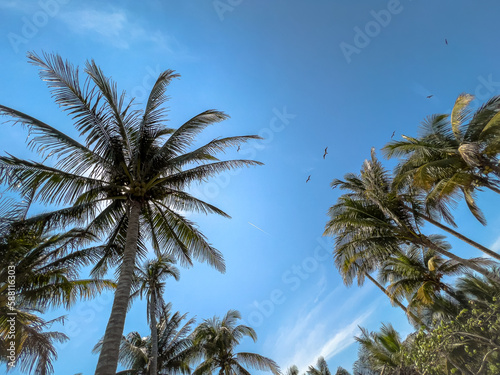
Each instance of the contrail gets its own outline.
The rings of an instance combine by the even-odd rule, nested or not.
[[[248,222],[249,224],[261,231],[266,234],[272,236],[267,232],[265,231],[253,224],[249,222]]]

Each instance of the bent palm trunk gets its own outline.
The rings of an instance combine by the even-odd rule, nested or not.
[[[500,254],[497,253],[474,241],[463,235],[433,219],[421,213],[417,214],[427,221],[441,229],[449,233],[470,245],[476,248],[486,254],[495,259],[500,260]]]
[[[133,201],[130,206],[130,210],[127,233],[122,266],[115,294],[110,317],[103,340],[103,345],[100,354],[96,370],[95,375],[114,375],[117,369],[120,343],[122,338],[125,321],[131,288],[136,256],[139,231],[139,217],[141,209],[140,203]]]
[[[411,317],[414,321],[423,326],[427,328],[417,316],[416,316],[410,311],[398,300],[392,297],[388,291],[370,275],[366,272],[365,271],[365,276],[373,283],[385,294],[389,297],[391,301],[395,302],[405,313],[406,315]]]

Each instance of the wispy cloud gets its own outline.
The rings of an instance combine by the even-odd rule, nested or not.
[[[136,43],[149,43],[170,53],[174,52],[178,53],[181,46],[175,38],[158,30],[150,30],[142,25],[137,21],[130,18],[127,12],[123,9],[113,7],[106,10],[88,9],[80,9],[61,13],[61,19],[72,32],[82,35],[93,37],[100,42],[109,44],[117,48],[127,49],[132,45]]]
[[[490,247],[491,250],[498,252],[500,251],[500,235],[493,243]]]
[[[341,285],[335,289],[319,302],[317,297],[313,297],[306,305],[303,311],[291,322],[282,326],[274,337],[268,340],[269,350],[274,350],[273,358],[277,359],[279,363],[286,364],[285,368],[293,364],[297,365],[302,372],[306,370],[308,366],[314,364],[320,355],[328,359],[341,352],[354,343],[354,338],[359,325],[363,324],[373,313],[378,300],[361,314],[354,312],[359,309],[359,302],[373,289],[367,286],[350,295],[342,304],[337,303],[342,298],[338,295],[345,287]],[[357,316],[347,325],[339,326],[342,317],[352,311],[352,316]],[[277,341],[280,345],[276,346]]]
[[[373,306],[367,311],[361,315],[357,318],[350,324],[335,334],[333,338],[326,342],[323,346],[317,357],[322,356],[327,360],[331,358],[345,349],[354,343],[355,341],[354,337],[358,330],[359,330],[358,326],[362,324],[372,315],[375,310],[375,306]]]

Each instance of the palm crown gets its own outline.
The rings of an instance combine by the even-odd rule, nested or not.
[[[498,165],[498,155],[500,151],[500,96],[495,96],[474,112],[471,107],[472,95],[462,94],[457,99],[450,115],[443,114],[430,116],[422,123],[421,136],[417,138],[403,136],[404,141],[393,141],[384,147],[387,157],[397,156],[404,157],[398,168],[398,176],[395,182],[399,185],[411,185],[426,192],[426,209],[439,213],[449,222],[454,224],[448,205],[454,205],[459,195],[463,196],[470,210],[481,223],[486,224],[485,218],[475,202],[474,193],[477,188],[484,187],[500,193],[499,187],[500,169]]]
[[[176,129],[165,127],[166,111],[163,105],[167,101],[166,89],[171,80],[180,76],[169,70],[161,73],[153,87],[143,110],[135,109],[133,101],[125,102],[125,93],[119,94],[115,83],[104,75],[94,61],[88,61],[85,66],[86,80],[81,84],[78,70],[58,56],[29,54],[29,61],[40,68],[40,76],[50,87],[57,104],[72,117],[75,127],[86,140],[83,144],[49,125],[28,115],[8,107],[0,106],[0,112],[27,126],[33,137],[29,144],[39,152],[57,160],[54,166],[9,156],[0,157],[0,179],[7,181],[10,188],[25,195],[36,193],[35,199],[47,204],[70,204],[71,206],[35,216],[29,222],[63,227],[71,223],[86,224],[87,231],[106,236],[105,252],[93,269],[95,276],[103,273],[113,266],[118,266],[119,278],[112,313],[105,336],[97,373],[109,375],[114,373],[118,358],[118,349],[124,323],[136,257],[146,255],[146,240],[157,253],[164,252],[178,259],[181,265],[191,265],[194,259],[205,261],[223,273],[225,266],[221,253],[209,244],[201,232],[180,211],[194,211],[229,216],[221,210],[184,192],[191,183],[204,180],[216,174],[233,168],[261,164],[255,161],[245,160],[220,161],[215,155],[224,149],[258,137],[250,135],[216,139],[192,151],[188,151],[197,135],[208,125],[224,120],[229,116],[217,110],[208,110],[195,116]]]
[[[235,310],[229,310],[222,319],[216,317],[206,320],[197,327],[193,333],[195,346],[197,345],[204,360],[194,371],[192,375],[206,375],[211,374],[217,369],[219,369],[219,375],[249,375],[249,373],[242,365],[249,366],[258,370],[266,371],[270,371],[275,375],[280,375],[279,367],[273,360],[254,353],[234,352],[235,348],[243,337],[247,336],[256,341],[257,336],[254,330],[250,327],[243,325],[235,325],[241,317],[239,312]]]

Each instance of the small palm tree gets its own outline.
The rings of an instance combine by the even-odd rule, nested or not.
[[[286,370],[285,375],[299,375],[299,370],[297,366],[296,365],[292,365]]]
[[[369,332],[365,329],[361,327],[361,335],[354,338],[360,345],[359,349],[360,355],[365,361],[364,365],[369,367],[370,370],[378,371],[380,375],[396,374],[417,375],[417,371],[406,366],[404,362],[404,344],[398,332],[389,324],[387,325],[383,324],[379,332]]]
[[[94,240],[94,236],[84,230],[76,229],[56,234],[27,227],[24,223],[29,206],[28,202],[17,203],[12,200],[5,200],[0,207],[0,358],[8,362],[6,345],[12,341],[9,319],[15,316],[15,350],[17,354],[17,362],[21,371],[30,372],[34,370],[36,374],[44,375],[53,373],[53,361],[58,358],[54,343],[68,341],[67,336],[59,332],[47,331],[54,322],[64,322],[64,316],[46,322],[36,314],[45,312],[49,308],[61,307],[70,308],[78,299],[90,299],[105,289],[115,288],[115,284],[109,280],[97,279],[82,280],[78,276],[79,268],[88,264],[102,253],[102,247],[93,247],[75,251],[71,251],[76,247]],[[12,295],[9,281],[12,276],[15,283],[15,291]]]
[[[340,366],[339,366],[336,371],[335,375],[350,375],[349,371]]]
[[[172,276],[175,280],[179,280],[180,274],[178,268],[173,265],[175,261],[167,255],[160,255],[157,259],[151,260],[144,263],[142,267],[137,267],[136,270],[134,283],[138,283],[138,290],[130,296],[133,298],[137,294],[141,296],[145,295],[147,299],[147,320],[150,325],[151,333],[151,362],[149,368],[149,374],[157,374],[158,346],[158,337],[156,317],[161,315],[165,303],[163,297],[165,286],[164,280]]]
[[[253,135],[219,138],[193,150],[189,150],[198,134],[209,125],[227,119],[228,115],[216,110],[208,110],[193,117],[176,129],[166,127],[166,89],[170,82],[180,76],[169,69],[160,74],[153,87],[143,110],[135,109],[133,101],[125,102],[125,93],[119,93],[116,84],[104,74],[94,61],[87,61],[85,68],[87,79],[82,85],[78,69],[57,55],[45,54],[41,57],[33,53],[28,56],[31,63],[40,68],[40,76],[48,84],[58,105],[71,116],[77,131],[85,138],[83,143],[72,138],[48,124],[20,111],[0,105],[0,115],[9,116],[14,122],[24,124],[34,136],[29,145],[42,154],[47,153],[48,162],[56,160],[54,166],[7,156],[0,157],[0,179],[8,184],[8,188],[26,195],[36,190],[36,199],[46,204],[61,204],[70,206],[30,218],[32,222],[42,226],[54,224],[62,228],[70,224],[78,226],[86,225],[87,230],[99,236],[105,236],[106,252],[96,263],[93,274],[102,275],[111,267],[118,266],[119,276],[113,304],[96,370],[96,375],[114,375],[117,367],[120,342],[123,332],[136,260],[147,253],[146,244],[148,239],[156,252],[166,251],[183,265],[191,265],[194,260],[205,261],[223,273],[225,269],[222,254],[212,246],[194,224],[180,213],[185,210],[229,216],[221,210],[186,193],[190,184],[203,181],[219,173],[236,168],[262,164],[251,160],[219,160],[215,155],[225,149],[259,137]]]
[[[240,313],[235,310],[229,310],[223,318],[216,317],[206,320],[197,327],[193,334],[194,342],[198,349],[203,360],[194,371],[192,375],[207,375],[212,374],[215,370],[219,369],[219,375],[249,375],[249,372],[242,366],[248,366],[263,371],[270,371],[275,375],[280,375],[280,370],[277,364],[272,360],[259,354],[243,352],[235,353],[235,348],[243,337],[247,336],[256,341],[257,336],[254,330],[250,327],[243,325],[236,325],[237,320],[241,319]]]
[[[331,375],[331,373],[325,360],[324,357],[319,357],[317,361],[316,367],[312,366],[309,366],[307,372],[305,372],[309,375]]]
[[[125,375],[150,375],[154,374],[165,375],[188,375],[191,371],[189,364],[191,360],[196,354],[196,349],[193,345],[192,340],[190,336],[192,327],[195,322],[194,318],[189,319],[187,322],[183,323],[186,318],[187,314],[182,315],[178,312],[172,313],[172,306],[170,303],[162,307],[157,326],[157,339],[158,353],[157,372],[153,373],[151,370],[152,354],[152,336],[143,337],[137,332],[132,332],[123,337],[120,348],[119,363],[127,369],[116,374]],[[93,352],[96,353],[102,348],[102,340],[94,347]]]

